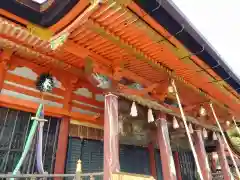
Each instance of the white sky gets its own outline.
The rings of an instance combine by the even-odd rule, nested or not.
[[[217,51],[226,63],[233,71],[240,78],[240,19],[240,0],[172,0],[185,15],[188,19],[196,28],[212,45]]]

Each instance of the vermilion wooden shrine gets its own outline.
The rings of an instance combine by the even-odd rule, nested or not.
[[[0,92],[0,175],[12,173],[23,152],[27,137],[33,124],[31,120],[41,102],[44,106],[45,123],[43,127],[42,150],[42,161],[44,170],[49,174],[68,174],[75,173],[77,161],[80,160],[76,170],[83,173],[94,173],[87,178],[94,179],[136,179],[181,180],[239,179],[238,160],[239,154],[234,141],[226,133],[228,129],[234,128],[238,130],[237,121],[240,117],[240,98],[239,94],[240,84],[236,77],[206,43],[200,37],[169,1],[107,0],[70,0],[66,1],[56,0],[8,0],[0,4]],[[22,175],[39,173],[37,169],[38,157],[35,147],[38,138],[34,136],[30,148],[19,170]],[[43,73],[50,73],[54,78],[55,87],[51,93],[41,93],[36,88],[37,77]],[[95,172],[104,172],[99,176],[94,177]]]

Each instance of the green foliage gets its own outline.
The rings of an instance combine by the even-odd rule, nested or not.
[[[237,130],[236,128],[233,128],[229,130],[228,129],[227,133],[232,144],[236,149],[236,150],[240,152],[240,135]]]

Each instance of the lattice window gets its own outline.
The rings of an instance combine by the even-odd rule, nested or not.
[[[180,167],[182,178],[185,180],[195,180],[197,175],[196,170],[194,158],[191,151],[187,152],[184,152],[180,151],[179,154]]]
[[[30,113],[0,107],[0,173],[5,173],[12,172],[17,163],[21,156],[27,136],[30,130],[33,121],[29,118],[34,115]],[[55,157],[57,145],[59,127],[60,123],[60,119],[47,117],[48,122],[44,124],[43,141],[43,156],[44,170],[49,173],[53,173],[55,161]],[[26,157],[21,169],[21,173],[32,173],[36,172],[35,166],[36,162],[36,145],[37,139],[35,134],[31,148]]]

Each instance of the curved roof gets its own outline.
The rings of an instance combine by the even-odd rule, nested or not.
[[[240,81],[239,77],[235,74],[233,72],[226,64],[216,51],[204,37],[196,29],[188,20],[185,16],[171,0],[161,0],[161,5],[156,1],[143,1],[137,0],[137,4],[142,8],[153,18],[161,25],[166,28],[169,32],[189,49],[192,53],[196,55],[206,63],[212,69],[226,82],[234,89],[239,93],[240,91]]]
[[[171,21],[176,22],[167,12],[164,8],[158,8],[152,13],[151,1],[147,3],[146,7],[140,8],[132,1],[128,4],[123,5],[115,2],[102,3],[94,9],[88,0],[81,0],[62,18],[55,24],[45,29],[40,29],[46,31],[52,30],[57,36],[63,32],[68,32],[68,38],[64,44],[58,49],[51,49],[48,39],[39,38],[39,27],[35,27],[33,30],[29,29],[29,21],[13,14],[6,13],[0,8],[0,13],[5,17],[0,19],[0,48],[10,47],[14,53],[12,58],[15,63],[27,66],[29,62],[34,62],[46,69],[46,66],[61,69],[77,79],[85,77],[84,70],[86,64],[89,58],[94,64],[94,72],[106,75],[113,78],[117,81],[121,78],[125,78],[131,81],[136,82],[142,85],[144,89],[140,91],[130,89],[123,84],[118,85],[123,93],[136,94],[159,102],[167,106],[164,100],[166,98],[169,79],[174,78],[176,81],[184,107],[188,115],[195,116],[199,106],[205,103],[207,105],[210,100],[216,104],[219,116],[225,119],[230,118],[229,109],[239,115],[239,98],[235,91],[227,84],[216,84],[211,82],[223,80],[214,72],[206,69],[206,63],[194,56],[180,43],[168,33],[176,34],[178,31],[179,40],[189,41],[194,45],[197,43],[188,37],[191,36],[181,31],[182,27],[172,23],[168,28],[165,24]],[[193,46],[192,52],[201,52],[200,55],[204,54],[198,46]],[[161,13],[161,24],[156,22],[158,19],[159,13]],[[152,18],[143,10],[151,12]],[[215,60],[211,66],[215,66]],[[171,106],[172,109],[176,108]]]

